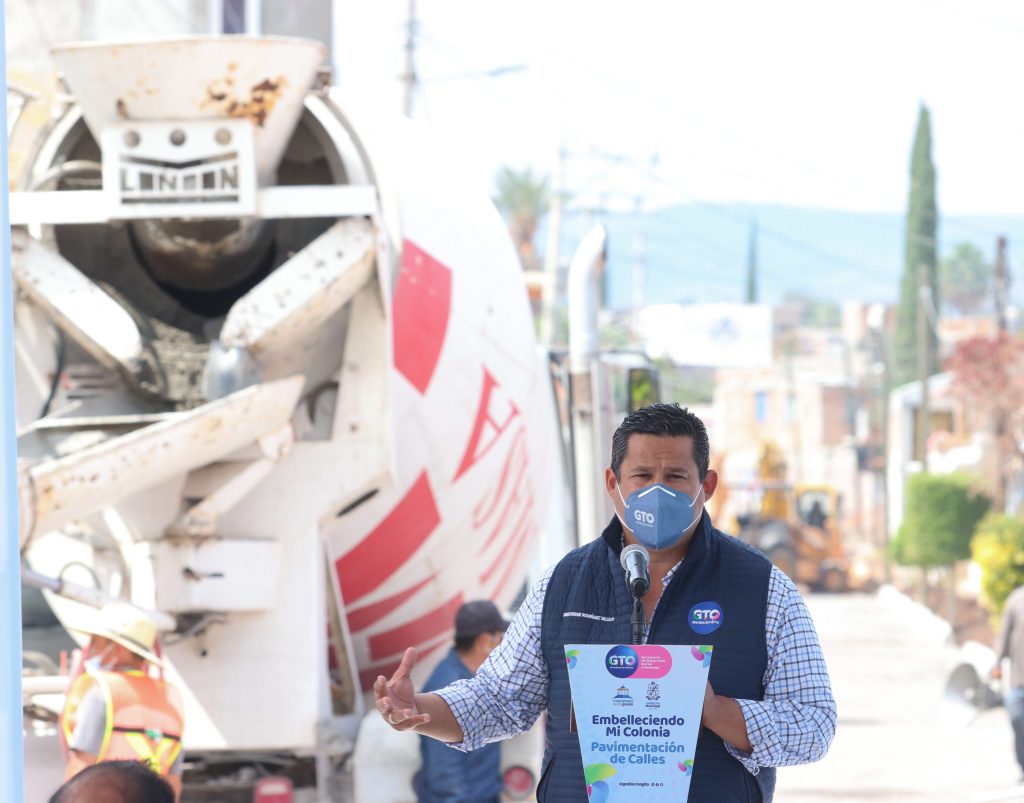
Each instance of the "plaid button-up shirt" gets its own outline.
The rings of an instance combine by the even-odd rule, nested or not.
[[[772,767],[805,763],[820,759],[827,752],[835,732],[837,710],[818,637],[804,601],[794,583],[775,566],[770,574],[765,622],[768,662],[763,680],[765,692],[763,701],[737,700],[743,714],[752,751],[749,755],[726,743],[726,749],[754,775],[761,766]],[[547,706],[548,670],[542,650],[542,618],[544,601],[554,566],[533,587],[511,623],[504,639],[472,679],[459,681],[437,692],[448,704],[460,725],[465,739],[452,747],[469,751],[493,741],[504,739],[528,730]],[[669,583],[681,562],[665,575],[663,589]]]

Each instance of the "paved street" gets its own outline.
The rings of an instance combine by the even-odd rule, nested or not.
[[[946,626],[926,610],[888,587],[875,595],[811,595],[808,601],[825,650],[839,710],[838,730],[829,755],[818,764],[780,769],[776,801],[792,801],[917,801],[942,802],[1014,800],[1024,801],[1024,787],[1014,786],[1018,776],[1012,754],[1012,734],[1003,708],[997,708],[975,717],[970,710],[943,702],[943,690],[948,673],[957,660],[956,649],[945,644]]]

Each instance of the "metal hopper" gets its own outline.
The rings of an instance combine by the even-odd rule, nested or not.
[[[55,47],[52,55],[82,109],[86,123],[97,140],[105,127],[130,120],[195,120],[230,117],[250,120],[254,130],[257,172],[261,184],[268,185],[301,114],[305,94],[325,60],[325,49],[316,41],[282,38],[225,37],[215,38],[191,37],[128,43],[78,43]]]

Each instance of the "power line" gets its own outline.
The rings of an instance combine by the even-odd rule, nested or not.
[[[954,6],[940,0],[922,0],[931,5],[963,17],[970,18],[994,27],[1002,31],[1017,34],[1024,34],[1024,28],[1019,28],[966,9],[962,7]]]
[[[707,209],[719,215],[746,225],[750,222],[747,217],[724,206],[700,199],[684,191],[674,182],[644,166],[638,166],[635,158],[609,152],[595,142],[591,137],[568,125],[562,124],[563,129],[592,148],[591,156],[597,156],[614,164],[624,166],[632,172],[671,190],[681,199]],[[767,238],[776,240],[790,248],[831,262],[833,267],[838,264],[891,285],[895,278],[859,261],[820,247],[781,231],[761,225],[759,229]],[[838,180],[853,186],[857,185],[820,169],[801,164],[785,157],[790,162],[801,168],[834,180]],[[604,74],[583,65],[578,66],[607,82],[626,86],[621,80]],[[493,86],[487,83],[483,89],[505,109],[508,105]],[[432,43],[446,48],[445,55],[458,63],[451,55],[452,46],[434,37],[429,37]],[[657,100],[629,85],[632,95],[653,103]],[[966,229],[975,228],[958,221],[946,220],[945,224]],[[555,57],[572,65],[571,61],[560,55]],[[752,142],[755,148],[767,153],[765,149]],[[568,96],[555,90],[554,94],[564,97]],[[745,140],[735,137],[734,132],[727,131],[734,139]],[[698,123],[709,128],[703,120]],[[715,130],[724,130],[714,126],[709,127]]]
[[[747,149],[754,150],[807,172],[871,195],[875,195],[875,190],[843,176],[797,160],[786,154],[782,154],[766,148],[758,140],[739,135],[734,128],[714,125],[703,118],[689,115],[675,108],[674,113],[691,123],[719,134],[723,134],[744,145]],[[566,53],[541,46],[537,49],[555,60],[589,74],[606,84],[616,85],[629,91],[630,100],[639,99],[659,112],[665,109],[664,99],[656,97],[620,77],[608,74],[568,57]],[[961,221],[947,219],[941,222],[945,225],[989,239],[997,234],[994,230],[986,229]],[[740,173],[744,177],[756,179],[768,186],[773,186],[754,174]],[[451,50],[456,46],[434,38],[434,42]],[[570,100],[576,99],[556,89],[553,93]],[[937,4],[939,0],[927,0]]]

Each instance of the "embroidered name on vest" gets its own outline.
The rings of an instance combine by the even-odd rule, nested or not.
[[[568,617],[574,617],[583,618],[605,622],[614,622],[616,617],[607,617],[583,612],[571,611],[567,611],[562,614],[563,618]]]

